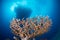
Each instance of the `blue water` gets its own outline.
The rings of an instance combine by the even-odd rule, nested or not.
[[[25,3],[23,2],[23,6],[27,8],[30,8],[32,12],[31,12],[31,15],[29,14],[28,15],[30,15],[29,18],[31,18],[36,16],[45,16],[48,15],[52,19],[52,25],[51,25],[50,31],[48,33],[46,33],[41,36],[36,37],[36,40],[40,40],[40,39],[57,40],[55,38],[58,38],[60,32],[58,31],[60,27],[59,26],[59,22],[60,22],[59,20],[60,20],[59,16],[60,17],[59,13],[58,0],[25,0]],[[11,6],[13,6],[14,5],[14,3],[21,2],[24,1],[24,0],[14,0],[13,2],[12,0],[2,0],[2,1],[0,1],[1,4],[1,10],[0,11],[2,12],[0,13],[0,20],[2,21],[0,23],[1,26],[0,26],[0,38],[1,38],[1,40],[6,40],[7,39],[13,40],[13,35],[10,28],[10,22],[12,20],[13,17],[16,17],[16,12],[14,10],[13,11],[11,10]],[[57,34],[58,36],[56,36]],[[21,15],[21,12],[20,15]],[[22,6],[22,5],[21,5]],[[23,13],[24,14],[24,13]],[[27,15],[27,14],[26,14]]]

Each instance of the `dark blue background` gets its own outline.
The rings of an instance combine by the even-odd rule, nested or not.
[[[26,7],[31,8],[31,16],[29,13],[28,15],[30,15],[30,17],[35,17],[36,15],[40,16],[39,15],[45,16],[47,15],[52,19],[52,23],[53,23],[49,32],[41,36],[37,37],[36,36],[36,40],[44,39],[53,40],[60,40],[60,14],[59,10],[60,12],[59,7],[59,0],[25,0],[27,1],[27,5],[25,5]],[[1,0],[0,3],[1,4],[0,7],[0,38],[1,40],[5,40],[9,38],[9,39],[13,40],[13,35],[10,28],[10,22],[12,19],[12,18],[16,16],[15,12],[11,11],[10,9],[14,2],[15,3],[18,1],[19,1],[19,2],[23,0],[14,0],[15,1],[9,0]],[[20,14],[21,14],[21,13],[20,12]],[[23,14],[24,14],[24,13],[23,12]],[[27,14],[26,14],[26,15],[27,15]]]

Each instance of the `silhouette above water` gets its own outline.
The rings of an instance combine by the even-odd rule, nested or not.
[[[32,10],[29,8],[23,6],[20,6],[16,7],[14,11],[16,12],[16,17],[19,19],[25,18],[24,19],[28,18],[31,14]]]

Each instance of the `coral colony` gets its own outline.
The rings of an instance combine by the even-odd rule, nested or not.
[[[34,38],[35,38],[36,36],[41,35],[47,32],[51,25],[51,21],[50,18],[47,15],[46,17],[41,17],[40,15],[39,17],[34,17],[34,18],[26,18],[26,20],[24,20],[24,18],[21,20],[20,19],[14,19],[11,21],[11,23],[10,23],[10,27],[14,35],[15,34],[15,36],[13,37],[15,40],[19,40],[19,38],[21,38],[21,40],[30,40],[31,38],[33,38],[33,40],[35,40]],[[16,37],[17,35],[18,37]],[[18,37],[20,37],[18,38]]]

